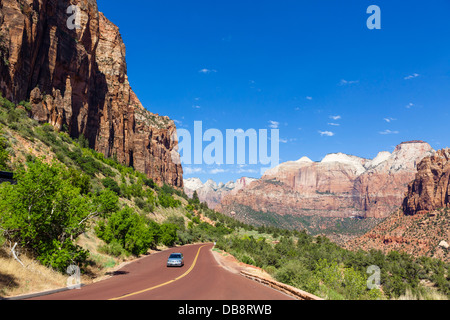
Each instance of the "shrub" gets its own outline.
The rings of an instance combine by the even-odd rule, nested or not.
[[[9,125],[17,123],[24,115],[23,116],[24,111],[22,109],[16,108],[11,108],[8,113],[7,120]]]
[[[118,195],[122,194],[121,193],[121,190],[119,186],[115,180],[111,178],[107,177],[109,178],[106,178],[102,179],[102,183],[104,187],[114,192]]]
[[[118,241],[114,241],[114,240],[108,244],[103,245],[98,248],[99,252],[107,254],[113,256],[118,257],[123,256],[127,256],[128,254],[126,251]]]
[[[347,299],[355,300],[360,299],[365,296],[367,289],[367,279],[360,273],[356,271],[352,268],[344,268],[344,276],[343,285],[345,289],[344,293]]]
[[[0,92],[0,106],[1,106],[7,109],[7,110],[11,110],[15,108],[16,107],[14,103],[13,103],[7,99],[2,97],[2,95]]]
[[[82,133],[78,138],[78,142],[81,148],[89,148],[89,142]]]
[[[161,225],[160,230],[160,239],[159,239],[162,244],[169,247],[173,246],[178,239],[177,233],[178,227],[177,225],[170,223],[165,223]]]
[[[314,293],[318,291],[319,285],[319,278],[302,264],[295,261],[290,261],[284,265],[280,268],[275,271],[271,269],[274,274],[275,278],[279,281],[283,283],[297,287],[308,292]]]
[[[9,146],[8,142],[4,137],[0,136],[0,170],[7,170],[8,168],[9,156],[10,158],[9,153],[7,150],[8,146]]]
[[[141,209],[142,211],[146,205],[147,204],[145,200],[141,198],[137,198],[135,199],[134,200],[134,201],[137,207]]]
[[[26,111],[31,111],[31,106],[30,102],[26,101],[22,101],[17,104],[24,107]]]
[[[154,181],[154,180],[150,178],[150,179],[145,177],[143,180],[144,184],[149,187],[153,189],[156,189],[157,188],[157,184]]]
[[[119,244],[128,252],[137,256],[146,253],[150,247],[154,246],[156,241],[155,240],[154,234],[147,224],[146,220],[129,207],[127,207],[117,212],[112,214],[110,218],[106,222],[103,220],[99,222],[96,231],[97,236],[108,244],[110,244],[115,241]]]
[[[89,254],[74,243],[78,236],[86,231],[91,219],[103,213],[107,214],[112,207],[106,197],[92,198],[81,194],[79,188],[73,185],[68,171],[61,165],[55,162],[49,165],[37,158],[33,163],[28,163],[28,171],[23,168],[16,171],[15,176],[17,180],[17,185],[4,184],[0,185],[0,226],[3,231],[3,236],[11,241],[16,242],[34,254],[39,261],[58,270],[63,271],[71,264],[83,264]]]
[[[158,204],[163,207],[166,208],[175,208],[180,206],[181,205],[181,201],[175,199],[169,194],[162,192],[158,195]]]

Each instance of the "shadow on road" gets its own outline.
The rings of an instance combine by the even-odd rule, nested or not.
[[[106,275],[111,276],[124,275],[130,273],[127,271],[113,271],[111,272],[106,272]]]

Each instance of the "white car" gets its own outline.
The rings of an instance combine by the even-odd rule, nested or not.
[[[167,267],[180,267],[184,266],[184,258],[182,253],[172,253],[169,257],[167,263]]]

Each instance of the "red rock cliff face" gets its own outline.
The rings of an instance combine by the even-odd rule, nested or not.
[[[67,130],[73,138],[83,134],[89,141],[90,147],[102,153],[107,157],[116,156],[120,162],[134,167],[159,183],[166,183],[179,187],[183,186],[182,169],[177,151],[176,130],[175,123],[168,118],[151,113],[144,108],[132,90],[128,81],[125,57],[125,47],[117,27],[100,13],[95,0],[0,0],[0,90],[5,97],[17,103],[22,100],[30,100],[32,106],[31,115],[36,120],[49,123],[59,130]],[[67,8],[71,5],[76,5],[80,10],[80,28],[72,30],[66,26],[71,14],[67,14]]]
[[[438,151],[432,156],[424,158],[418,165],[415,180],[410,183],[408,187],[408,192],[403,203],[403,210],[406,215],[414,215],[421,212],[427,212],[441,208],[450,207],[450,149],[443,149]]]
[[[434,151],[429,144],[422,141],[412,141],[402,143],[396,147],[392,155],[380,163],[372,166],[355,180],[353,192],[355,204],[356,207],[365,212],[366,217],[384,218],[396,210],[401,206],[403,200],[409,184],[414,178],[417,171],[417,164],[425,157],[431,155]]]
[[[248,207],[258,212],[270,212],[283,215],[342,218],[354,217],[375,218],[385,218],[401,206],[410,181],[414,179],[417,164],[425,157],[431,155],[434,151],[429,144],[421,141],[410,141],[398,145],[392,154],[388,152],[380,152],[377,157],[371,160],[343,154],[329,154],[320,162],[314,162],[305,157],[295,162],[286,162],[275,168],[267,171],[263,177],[236,193],[225,196],[216,210],[228,214],[232,211],[239,213],[239,205]]]
[[[373,249],[388,252],[393,250],[405,252],[417,256],[427,256],[437,258],[449,262],[450,258],[448,254],[448,244],[450,240],[450,192],[450,148],[440,150],[425,158],[418,163],[415,179],[409,183],[407,192],[403,201],[403,206],[365,234],[345,243],[344,247],[350,250],[356,250],[361,249],[367,251]]]

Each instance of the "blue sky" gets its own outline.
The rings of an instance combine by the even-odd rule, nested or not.
[[[128,76],[132,87],[147,110],[175,119],[179,128],[193,130],[194,121],[202,121],[204,130],[215,128],[225,133],[226,129],[263,129],[278,128],[280,136],[280,162],[300,159],[303,155],[319,162],[327,153],[340,152],[373,159],[379,151],[390,151],[401,142],[418,139],[426,141],[436,149],[450,146],[449,124],[450,94],[450,0],[415,1],[387,0],[307,0],[258,1],[254,0],[160,0],[134,1],[129,6],[118,0],[98,0],[99,9],[119,27],[127,49]],[[226,182],[244,176],[260,177],[260,165],[199,165],[184,166],[185,176]],[[368,30],[366,22],[370,15],[365,12],[370,5],[378,5],[381,10],[381,30]]]

